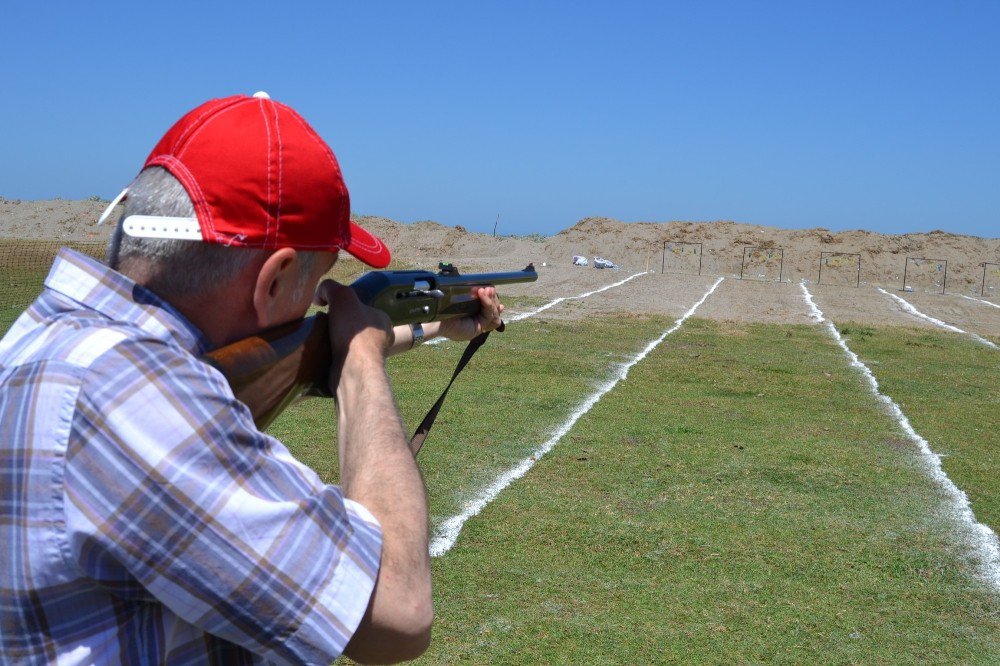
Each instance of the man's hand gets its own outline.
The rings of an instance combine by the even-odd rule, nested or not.
[[[356,361],[382,364],[394,340],[393,328],[387,315],[379,310],[363,305],[352,289],[333,280],[327,279],[322,282],[317,289],[314,299],[316,305],[329,306],[330,315],[328,320],[332,357],[331,371],[329,379],[331,391],[336,392],[344,367],[353,367]]]
[[[500,326],[502,314],[506,307],[501,303],[494,287],[474,287],[470,293],[480,299],[481,309],[479,313],[473,316],[450,319],[441,322],[437,333],[452,340],[463,341],[472,339],[481,333],[494,330]]]
[[[470,293],[480,300],[481,308],[476,315],[423,323],[423,327],[426,340],[441,336],[458,341],[468,341],[485,332],[497,329],[502,324],[501,316],[506,307],[500,302],[494,287],[473,287]],[[410,324],[395,326],[393,330],[395,340],[385,355],[390,356],[410,350],[413,346],[413,334]]]

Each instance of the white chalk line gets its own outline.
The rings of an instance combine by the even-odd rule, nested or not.
[[[932,451],[927,441],[914,430],[908,419],[894,400],[880,391],[878,382],[873,373],[848,346],[832,322],[826,318],[813,300],[812,295],[804,283],[799,284],[811,312],[812,318],[818,323],[824,323],[829,332],[848,357],[851,365],[862,373],[876,398],[883,403],[902,429],[917,446],[923,461],[931,477],[951,500],[951,516],[959,527],[960,532],[966,535],[969,544],[978,556],[983,578],[1000,592],[1000,539],[991,528],[977,521],[971,507],[966,493],[957,487],[942,469],[941,457]]]
[[[524,476],[539,459],[551,450],[596,403],[622,380],[626,378],[631,367],[641,361],[667,337],[678,329],[705,301],[725,278],[720,277],[697,302],[668,329],[629,361],[620,366],[617,375],[600,386],[597,391],[584,401],[547,441],[537,448],[528,456],[499,476],[495,481],[480,491],[474,499],[467,503],[461,512],[445,520],[437,526],[434,536],[430,544],[430,556],[435,557],[443,555],[454,546],[465,522],[476,515],[491,502],[514,481]]]
[[[963,298],[981,303],[995,308],[1000,309],[1000,305],[986,300],[972,297],[964,295],[959,295]]]
[[[624,284],[637,277],[647,274],[649,271],[643,271],[632,275],[616,283],[610,284],[595,290],[574,296],[558,298],[542,306],[535,310],[515,315],[510,318],[509,321],[519,321],[536,315],[564,301],[582,299]]]
[[[595,290],[574,296],[556,298],[552,301],[534,310],[513,315],[507,319],[507,323],[518,321],[534,316],[560,303],[570,300],[579,300],[621,285],[635,278],[648,273],[648,271],[644,271],[632,275],[616,283],[610,284]],[[447,338],[435,338],[426,344],[440,344],[447,341]]]
[[[979,342],[992,348],[998,349],[997,345],[990,341],[974,333],[969,332],[925,314],[917,309],[906,300],[877,286],[878,291],[896,300],[903,309],[910,314],[928,321],[941,328],[954,332],[967,335]]]

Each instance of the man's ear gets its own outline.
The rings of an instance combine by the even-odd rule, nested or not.
[[[253,305],[256,315],[258,328],[265,329],[284,322],[283,319],[287,312],[289,299],[295,291],[300,279],[299,260],[295,249],[290,248],[281,248],[269,256],[258,271],[253,294]]]

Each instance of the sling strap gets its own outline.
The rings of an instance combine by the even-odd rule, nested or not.
[[[478,350],[485,342],[491,333],[487,331],[480,334],[471,340],[463,353],[449,382],[440,396],[424,418],[411,439],[409,444],[412,454],[416,457],[424,443],[429,432],[438,414],[452,385],[457,377]],[[495,331],[501,332],[505,331],[505,325],[502,321],[500,325]]]

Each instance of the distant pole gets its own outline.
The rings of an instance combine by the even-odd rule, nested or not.
[[[493,232],[493,236],[495,239],[496,235],[496,232],[500,217],[500,214],[498,213],[494,227]]]

